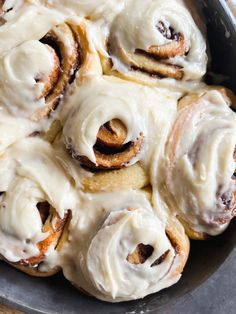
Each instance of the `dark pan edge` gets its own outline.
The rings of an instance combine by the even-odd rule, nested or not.
[[[22,311],[30,313],[41,314],[47,314],[50,312],[47,312],[33,309],[33,308],[21,302],[16,303],[13,299],[8,296],[0,296],[0,301],[1,303],[15,308]],[[205,277],[201,278],[201,282],[191,289],[191,293],[193,291],[197,291],[206,281],[209,278],[218,270],[221,269],[232,253],[233,252],[228,252],[228,254],[226,254],[225,258],[221,265],[220,265],[214,270],[212,270],[212,273],[207,274]],[[226,13],[229,19],[235,30],[236,32],[236,23],[234,18],[232,14],[225,1],[226,0],[219,0],[220,4]],[[180,299],[181,298],[189,292],[187,290],[186,292],[181,295],[180,295],[174,300],[172,304],[174,305],[178,303]],[[161,305],[159,309],[161,309],[165,308],[165,305]],[[153,310],[149,312],[154,312],[158,309],[153,309]],[[142,309],[141,308],[140,312],[144,310]],[[114,313],[119,313],[117,312],[111,312]]]

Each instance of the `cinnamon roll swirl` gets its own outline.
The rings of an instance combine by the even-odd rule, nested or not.
[[[147,172],[151,161],[153,157],[153,150],[163,145],[164,141],[162,137],[153,135],[161,133],[163,128],[168,129],[176,109],[176,98],[166,95],[159,90],[153,90],[147,87],[133,83],[129,83],[113,77],[103,77],[90,80],[80,86],[64,108],[66,115],[62,118],[63,130],[63,140],[67,149],[74,159],[78,160],[83,167],[92,171],[101,170],[115,170],[124,169],[130,167],[130,171],[113,172],[120,183],[119,174],[123,173],[122,178],[133,171],[139,171],[133,177],[139,178],[143,184],[147,185],[147,179],[144,180],[144,172],[141,167]],[[104,173],[92,178],[85,179],[85,186],[90,190],[98,190],[97,183],[99,179],[104,178],[104,185],[108,187],[109,174],[104,175]],[[115,183],[110,186],[115,188]],[[158,152],[156,152],[156,158],[158,158]],[[137,164],[134,168],[130,166]]]
[[[171,206],[187,228],[190,237],[200,239],[204,238],[208,235],[216,235],[221,233],[228,225],[230,221],[236,214],[236,181],[234,176],[236,163],[235,154],[236,126],[236,116],[229,106],[229,100],[224,90],[213,89],[197,94],[188,96],[180,102],[180,107],[177,118],[169,137],[166,153],[167,155],[167,162],[165,166],[166,172],[166,192],[168,196],[168,200],[172,202]]]
[[[77,72],[81,67],[81,77],[85,71],[89,71],[90,66],[93,62],[91,56],[88,42],[85,35],[85,26],[81,23],[77,25],[65,23],[59,13],[47,9],[38,5],[28,5],[13,25],[3,26],[0,31],[0,39],[6,35],[11,36],[11,30],[17,27],[21,27],[22,36],[20,36],[21,42],[16,36],[16,34],[12,34],[13,38],[7,39],[5,49],[9,45],[10,50],[4,50],[0,55],[0,86],[1,90],[0,99],[0,104],[6,107],[9,111],[15,115],[22,114],[35,120],[39,120],[43,117],[47,116],[56,109],[63,95],[75,78]],[[28,29],[28,22],[30,21],[35,25],[32,29]],[[25,12],[29,20],[25,23]]]
[[[127,106],[127,102],[123,102],[122,95],[119,98],[120,90],[116,96],[111,93],[116,90],[115,85],[111,83],[107,80],[98,79],[88,83],[87,86],[83,85],[78,93],[80,96],[78,99],[75,95],[76,103],[72,108],[66,121],[63,130],[64,141],[67,148],[74,158],[78,159],[81,164],[91,169],[119,169],[130,164],[134,164],[137,160],[142,151],[145,139],[145,133],[142,118],[137,115],[137,106]],[[138,116],[135,124],[132,120],[132,116]],[[107,89],[108,85],[113,90],[109,92]],[[117,82],[121,84],[125,88],[124,82]],[[94,92],[91,96],[90,92],[92,88]]]
[[[208,88],[200,82],[205,73],[207,61],[205,39],[190,13],[182,0],[97,0],[0,0],[0,257],[13,266],[33,276],[49,276],[62,269],[66,278],[82,291],[99,299],[112,302],[119,302],[139,299],[175,284],[180,278],[189,254],[189,239],[204,239],[221,233],[236,214],[236,116],[230,107],[236,102],[228,91],[222,88]],[[61,108],[53,115],[59,104]]]
[[[59,161],[65,170],[70,176],[74,184],[78,190],[81,190],[86,193],[93,193],[109,191],[116,191],[122,189],[140,189],[145,187],[149,185],[149,179],[147,173],[141,164],[138,162],[128,167],[124,167],[120,169],[112,170],[100,170],[90,169],[80,164],[80,161],[74,158],[68,154],[68,151],[64,145],[63,138],[60,133],[59,133],[53,143],[54,148],[56,152],[58,161]],[[48,134],[46,137],[48,138]]]
[[[176,111],[177,99],[175,94],[166,95],[164,90],[158,90],[124,81],[114,77],[105,76],[90,79],[80,85],[74,94],[67,100],[67,104],[63,107],[62,122],[63,127],[62,140],[65,146],[77,165],[78,163],[88,171],[81,183],[85,191],[93,192],[102,191],[110,191],[121,188],[141,188],[148,185],[150,169],[154,159],[157,164],[159,157],[162,152],[167,134]]]
[[[76,254],[71,256],[68,248],[64,255],[66,260],[64,270],[65,276],[83,291],[100,299],[112,302],[117,302],[137,299],[165,288],[175,283],[179,280],[189,252],[189,242],[182,226],[178,222],[166,228],[164,224],[154,214],[147,197],[143,192],[122,192],[91,195],[82,203],[87,212],[86,222],[74,224],[70,230],[71,238],[71,247]],[[82,213],[79,213],[79,221],[83,222]]]
[[[2,57],[0,61],[0,65],[1,81],[0,80],[1,92],[0,101],[8,110],[14,114],[18,111],[24,112],[26,116],[30,116],[34,119],[38,120],[43,116],[47,116],[51,111],[55,110],[64,91],[78,67],[79,61],[79,53],[77,41],[71,29],[67,24],[61,24],[46,34],[41,40],[29,40],[14,48]],[[61,50],[59,46],[64,49]]]
[[[201,79],[205,73],[206,69],[206,44],[202,35],[185,6],[180,2],[175,0],[167,1],[159,0],[155,1],[129,0],[124,9],[115,19],[110,28],[110,34],[106,42],[109,58],[101,56],[105,73],[116,75],[133,80],[150,84],[164,84],[168,82],[170,87],[171,80],[164,80],[167,78],[175,80],[175,85],[179,81],[197,81]]]
[[[53,274],[58,271],[57,262],[54,265],[53,259],[65,240],[66,231],[70,216],[69,211],[73,206],[76,197],[69,180],[62,167],[54,159],[54,151],[48,143],[38,138],[27,138],[13,145],[1,156],[0,165],[0,171],[1,175],[0,184],[1,195],[0,206],[0,253],[4,260],[21,270],[31,275],[38,276],[48,276]],[[47,263],[51,266],[46,267]]]

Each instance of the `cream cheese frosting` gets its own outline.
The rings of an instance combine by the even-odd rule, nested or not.
[[[127,127],[127,136],[124,144],[135,140],[142,133],[144,136],[144,147],[138,156],[131,163],[137,162],[137,158],[148,165],[152,157],[152,146],[158,147],[163,146],[164,136],[161,136],[164,128],[165,135],[176,112],[178,93],[173,93],[167,96],[163,90],[152,89],[144,86],[129,82],[125,82],[119,79],[105,76],[103,78],[97,77],[78,87],[77,89],[68,100],[62,111],[61,118],[64,123],[63,134],[65,145],[73,147],[75,152],[82,156],[86,156],[92,162],[96,163],[96,159],[93,148],[96,142],[97,134],[101,126],[112,119],[119,119]]]
[[[40,272],[49,271],[57,266],[61,267],[66,278],[79,288],[104,301],[117,302],[137,299],[171,286],[180,279],[183,265],[188,254],[187,238],[181,225],[181,235],[175,232],[178,228],[177,220],[171,228],[173,239],[169,233],[170,219],[180,215],[195,231],[215,235],[223,231],[232,217],[232,211],[225,210],[230,206],[229,199],[235,191],[235,163],[234,156],[236,133],[236,117],[219,91],[212,90],[197,94],[197,99],[190,107],[178,108],[178,101],[185,93],[201,86],[200,81],[206,70],[206,42],[182,0],[113,0],[86,1],[82,0],[33,0],[23,1],[5,0],[0,10],[0,232],[0,255],[9,262],[15,263],[36,256],[41,252],[36,244],[47,238],[48,233],[42,231],[43,222],[36,204],[46,201],[62,220],[70,209],[71,216],[68,238],[58,253],[53,245],[48,248]],[[120,120],[127,132],[120,151],[125,151],[128,146],[142,139],[139,149],[128,161],[121,164],[122,169],[138,163],[148,177],[149,191],[118,188],[112,192],[86,193],[82,191],[84,177],[96,175],[82,167],[80,157],[84,157],[97,166],[96,147],[100,128],[114,120]],[[188,83],[180,88],[176,80],[166,79],[163,85],[132,82],[130,77],[122,79],[101,73],[102,56],[112,62],[112,69],[126,74],[131,70],[116,54],[122,48],[127,54],[134,54],[138,51],[147,52],[150,47],[165,47],[184,38],[184,53],[162,60],[164,65],[172,65],[184,73],[182,80]],[[52,107],[51,117],[34,121],[32,116],[43,108],[47,102],[46,95],[42,96],[51,75],[55,71],[62,74],[61,83],[62,89],[57,89],[57,74],[53,79],[52,89],[58,91],[57,98],[61,105],[55,114]],[[84,47],[99,60],[99,70],[90,67],[93,58],[87,57]],[[62,130],[58,129],[47,131],[56,119],[60,121]],[[110,51],[106,44],[118,43],[118,47]],[[82,75],[76,75],[76,69],[83,67]],[[69,77],[66,83],[63,75],[68,69]],[[46,137],[52,144],[41,138],[46,133]],[[64,97],[65,85],[70,85]],[[55,37],[52,45],[47,43]],[[65,60],[62,50],[67,52]],[[78,58],[72,59],[74,52]],[[76,33],[79,27],[81,34]],[[112,154],[109,149],[107,155]]]
[[[66,1],[58,0],[44,0],[40,2],[45,4],[49,7],[58,9],[63,11],[66,9],[68,13],[78,16],[82,16],[92,20],[96,20],[100,19],[109,20],[122,10],[124,6],[125,0],[112,0],[114,1],[106,0],[100,0],[96,1],[90,0],[64,0]]]
[[[165,233],[165,224],[160,221],[154,214],[145,193],[130,190],[111,193],[88,194],[81,197],[81,207],[75,214],[78,219],[76,223],[71,222],[69,242],[71,243],[60,253],[62,259],[64,273],[66,277],[79,287],[101,299],[114,302],[139,298],[151,293],[155,292],[177,282],[180,278],[180,274],[175,274],[175,270],[178,264],[175,251]],[[135,250],[136,246],[141,243],[152,246],[153,250],[152,254],[143,264],[135,265],[127,261],[127,256]],[[166,253],[167,255],[162,263],[155,265],[155,261]]]
[[[168,63],[182,67],[184,72],[184,80],[198,80],[205,74],[207,61],[205,40],[193,20],[187,9],[179,1],[173,0],[168,1],[154,0],[143,1],[141,0],[132,0],[127,2],[127,4],[124,10],[114,21],[111,27],[111,37],[116,39],[121,47],[128,53],[133,53],[138,50],[148,51],[148,48],[154,46],[163,46],[170,43],[173,39],[169,38],[159,31],[157,26],[160,22],[164,25],[166,29],[172,29],[175,34],[182,34],[185,38],[188,54],[168,59]],[[122,71],[123,67],[120,67],[120,63],[114,54],[114,68]]]
[[[54,160],[54,152],[50,144],[38,138],[26,138],[9,147],[1,157],[0,164],[0,171],[1,175],[0,184],[0,189],[2,193],[0,205],[0,254],[9,261],[14,262],[34,256],[38,253],[37,243],[45,238],[48,235],[41,232],[42,224],[39,212],[36,206],[38,203],[46,201],[55,209],[62,219],[67,211],[74,208],[76,201],[76,194],[67,175],[58,162]]]
[[[58,24],[63,22],[65,17],[58,13],[49,10],[40,5],[26,2],[9,17],[5,24],[0,27],[0,41],[5,44],[0,45],[0,86],[1,90],[0,97],[0,105],[6,107],[8,111],[15,115],[29,117],[39,109],[43,108],[45,104],[45,98],[40,96],[54,67],[54,56],[50,47],[44,44],[39,41],[52,29]]]
[[[6,23],[6,21],[10,19],[11,17],[15,15],[16,11],[23,5],[24,1],[25,0],[5,0],[0,2],[0,26]]]
[[[0,46],[0,86],[1,90],[0,105],[5,106],[9,112],[17,116],[22,116],[38,120],[43,117],[48,116],[57,106],[66,91],[74,79],[77,71],[82,61],[82,48],[80,47],[79,30],[79,20],[73,20],[72,24],[68,23],[69,16],[58,11],[51,10],[37,3],[31,3],[25,2],[5,24],[0,27],[0,40],[5,44]]]
[[[1,133],[0,142],[0,153],[4,153],[5,149],[19,140],[24,138],[36,132],[47,130],[47,123],[43,123],[39,124],[33,121],[26,119],[22,117],[14,117],[2,108],[0,108],[0,135]]]
[[[0,84],[1,90],[0,99],[0,103],[5,105],[7,109],[15,115],[19,114],[19,112],[26,116],[31,115],[45,105],[45,98],[40,97],[45,85],[43,81],[49,76],[54,66],[54,60],[53,55],[48,48],[48,46],[36,40],[31,40],[25,42],[14,48],[0,59]]]
[[[179,111],[174,127],[170,136],[167,148],[167,162],[165,166],[167,170],[167,175],[166,182],[167,188],[174,198],[174,205],[172,206],[177,212],[194,230],[212,235],[220,234],[227,227],[228,223],[232,217],[232,212],[235,207],[232,197],[232,193],[235,193],[235,181],[233,177],[236,165],[234,158],[236,135],[236,118],[235,113],[231,110],[222,94],[216,90],[211,90],[206,92],[196,100],[193,100],[190,104]]]
[[[39,40],[54,26],[64,22],[66,16],[60,13],[46,8],[41,5],[33,4],[27,2],[15,12],[15,14],[10,15],[5,24],[0,27],[0,42],[5,44],[0,44],[0,56],[8,51],[13,48],[27,41],[32,40]]]

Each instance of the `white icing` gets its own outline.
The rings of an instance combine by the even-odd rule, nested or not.
[[[15,15],[16,11],[23,5],[24,1],[22,0],[4,0],[0,2],[0,26],[6,23],[6,21],[10,19],[11,17]]]
[[[91,47],[96,51],[96,49],[100,51],[104,54],[106,54],[106,50],[104,48],[104,44],[107,36],[109,32],[109,27],[115,16],[123,10],[126,0],[115,0],[111,1],[107,0],[101,0],[97,1],[91,0],[68,0],[64,1],[60,0],[43,0],[40,2],[48,7],[55,9],[62,13],[66,13],[70,19],[76,19],[78,23],[82,17],[89,19],[88,23],[86,24],[87,32],[87,37]]]
[[[176,117],[178,122],[185,109],[177,115],[177,99],[182,96],[176,83],[169,79],[165,79],[167,89],[149,87],[111,77],[88,75],[70,88],[71,94],[65,98],[62,108],[57,114],[63,125],[62,137],[55,142],[54,146],[38,138],[24,138],[33,132],[47,130],[51,121],[33,122],[26,118],[45,105],[45,99],[40,97],[48,77],[53,69],[53,53],[40,41],[51,29],[59,39],[63,38],[64,47],[70,56],[74,49],[69,38],[56,26],[68,21],[76,25],[85,17],[89,19],[84,24],[91,50],[97,50],[107,57],[105,46],[109,33],[116,38],[129,54],[138,49],[146,50],[153,45],[161,46],[170,43],[157,29],[156,25],[160,20],[166,27],[173,26],[175,33],[183,34],[190,52],[186,55],[167,60],[184,68],[184,80],[200,80],[206,69],[205,40],[181,0],[117,0],[113,1],[37,0],[22,1],[6,0],[0,14],[0,191],[6,192],[0,196],[0,254],[9,261],[14,262],[36,256],[39,252],[36,244],[48,236],[42,232],[42,222],[36,204],[46,200],[62,218],[69,208],[72,213],[68,240],[58,254],[51,245],[45,254],[45,262],[39,270],[46,271],[58,266],[62,267],[66,278],[89,293],[103,300],[115,302],[141,298],[174,284],[180,277],[180,261],[165,232],[169,212],[159,193],[163,191],[162,185],[165,180],[169,191],[168,197],[176,211],[173,215],[179,214],[196,230],[216,235],[227,226],[212,222],[216,218],[230,219],[220,199],[215,198],[220,186],[222,194],[234,191],[235,185],[231,177],[235,168],[233,157],[236,134],[235,114],[231,112],[219,92],[211,91],[204,95],[181,123],[179,139],[176,147],[173,146],[174,134],[165,150],[167,139]],[[77,154],[85,156],[95,163],[96,159],[93,149],[99,128],[111,119],[120,119],[127,128],[126,143],[137,140],[141,132],[145,139],[139,153],[129,164],[139,161],[149,176],[152,187],[152,206],[145,192],[131,190],[109,193],[85,194],[81,192],[81,183],[85,174],[78,162],[70,157],[65,147],[72,144]],[[154,247],[153,253],[143,264],[135,265],[128,262],[127,257],[141,243]],[[114,68],[126,73],[130,70],[113,55]],[[150,266],[168,250],[167,257],[157,266]],[[182,91],[189,90],[190,85],[184,85]],[[190,88],[200,87],[196,81]],[[198,149],[198,144],[201,140],[204,144]]]
[[[174,197],[175,203],[173,207],[190,225],[195,230],[205,232],[209,234],[214,235],[222,232],[227,225],[220,223],[219,220],[228,221],[231,219],[232,211],[227,211],[220,198],[225,193],[231,195],[235,188],[235,183],[231,178],[235,170],[236,164],[233,157],[235,148],[236,136],[236,116],[228,106],[221,93],[215,90],[207,92],[190,106],[180,110],[168,144],[168,157],[166,166],[167,172],[167,189]]]
[[[1,197],[0,208],[0,252],[4,257],[13,262],[33,256],[38,252],[36,245],[39,241],[45,238],[48,234],[43,234],[41,230],[42,224],[38,210],[36,207],[37,203],[47,201],[57,212],[62,219],[66,211],[75,207],[77,197],[65,172],[58,162],[54,159],[55,153],[49,143],[37,138],[29,138],[20,141],[9,148],[6,151],[1,157],[0,164],[0,171],[1,175],[0,182],[0,191],[5,192]]]
[[[24,0],[5,0],[4,2],[3,0],[2,10],[5,15],[11,11],[14,11],[10,14],[14,14],[15,12],[16,11],[21,7],[24,2]]]
[[[43,90],[45,82],[53,69],[54,65],[54,56],[47,46],[36,40],[30,40],[14,48],[0,59],[0,86],[1,90],[0,97],[0,103],[4,105],[13,114],[21,113],[29,116],[41,108],[45,105],[45,99],[40,96]]]
[[[26,41],[33,40],[38,40],[42,38],[51,29],[56,25],[60,24],[64,21],[65,17],[64,15],[39,5],[26,4],[17,10],[14,15],[11,16],[4,25],[0,26],[0,56],[8,51],[13,48],[21,44]]]
[[[46,127],[47,123],[43,123],[39,124],[24,118],[20,117],[14,117],[8,113],[2,108],[0,108],[0,135],[1,133],[0,140],[0,153],[3,153],[7,147],[19,140],[24,138],[29,135],[35,132],[39,132],[44,130]]]
[[[0,87],[1,91],[0,96],[0,105],[6,107],[8,111],[17,116],[29,117],[38,110],[45,106],[45,99],[42,95],[45,86],[50,80],[50,75],[56,70],[55,58],[57,58],[52,48],[44,44],[39,41],[51,30],[58,32],[57,25],[63,23],[65,19],[65,14],[50,10],[36,3],[32,4],[27,1],[15,10],[10,11],[10,15],[3,15],[6,21],[0,28]],[[69,49],[69,44],[66,48]],[[65,39],[64,44],[67,43]]]
[[[197,80],[202,78],[206,71],[206,65],[207,61],[206,52],[206,44],[203,37],[185,6],[181,4],[181,2],[174,0],[165,1],[159,0],[131,0],[127,2],[126,7],[114,21],[111,27],[111,36],[116,39],[121,47],[128,53],[134,53],[136,49],[147,51],[150,46],[161,46],[169,43],[172,41],[166,38],[158,31],[157,26],[158,22],[163,22],[167,28],[171,26],[175,32],[183,34],[190,52],[185,56],[179,56],[168,60],[168,62],[183,67],[184,71],[184,80]],[[114,68],[122,72],[122,66],[120,61],[114,63]]]
[[[64,11],[66,10],[68,14],[74,14],[80,16],[86,17],[93,20],[102,19],[107,20],[111,20],[117,13],[121,11],[124,6],[125,0],[112,0],[114,1],[106,0],[96,0],[98,1],[90,0],[43,0],[41,1],[49,7],[58,9]]]
[[[179,280],[180,274],[173,274],[177,266],[175,256],[175,252],[170,242],[165,233],[165,226],[153,213],[149,201],[144,193],[130,190],[111,193],[88,194],[81,197],[81,204],[76,213],[77,219],[74,217],[70,227],[70,245],[64,249],[61,255],[64,273],[66,277],[79,287],[101,299],[114,302],[140,298],[160,290],[173,284]],[[125,260],[130,253],[131,255],[139,243],[150,245],[154,248],[153,254],[148,258],[144,264],[134,265]],[[167,251],[170,250],[164,262],[159,265],[151,267],[154,262]],[[130,212],[129,209],[136,209]]]
[[[63,130],[65,144],[68,146],[72,145],[77,154],[88,157],[92,162],[96,163],[96,158],[93,149],[99,128],[107,122],[113,119],[120,119],[127,128],[127,136],[125,143],[136,140],[142,132],[145,143],[141,153],[138,158],[148,165],[153,157],[152,152],[153,144],[156,150],[155,158],[158,159],[158,149],[164,145],[164,136],[162,136],[163,129],[168,130],[171,121],[176,111],[176,101],[178,94],[171,94],[167,96],[164,90],[151,89],[151,88],[129,82],[125,82],[115,78],[103,76],[103,78],[97,77],[78,87],[74,94],[68,99],[64,107],[62,115],[62,120],[66,120]],[[138,160],[134,158],[133,162]]]
[[[82,188],[82,181],[84,177],[94,176],[91,172],[87,171],[81,167],[80,162],[75,159],[73,159],[71,155],[67,151],[63,141],[63,139],[60,135],[55,141],[54,140],[53,147],[56,153],[55,157],[64,169],[66,173],[70,176],[73,181],[74,186],[79,190]]]

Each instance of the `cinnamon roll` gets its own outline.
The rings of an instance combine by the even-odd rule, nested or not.
[[[27,138],[13,145],[1,156],[0,165],[0,171],[1,175],[0,184],[1,195],[0,204],[0,253],[4,260],[19,269],[31,275],[38,276],[48,276],[53,274],[59,270],[55,256],[65,240],[70,215],[69,210],[73,208],[74,201],[76,196],[69,180],[63,169],[60,165],[54,158],[54,152],[49,143],[37,138]]]
[[[189,252],[189,242],[183,228],[178,221],[168,227],[155,216],[145,193],[141,192],[128,191],[123,192],[89,195],[83,200],[83,208],[86,208],[86,217],[84,221],[82,209],[79,213],[78,223],[73,225],[70,230],[71,240],[70,246],[63,252],[65,260],[64,275],[75,285],[83,291],[100,299],[112,302],[132,300],[145,297],[147,294],[154,293],[175,283],[179,280]],[[72,256],[71,251],[75,252]]]
[[[236,116],[229,106],[229,100],[224,90],[212,89],[197,94],[188,96],[181,101],[179,111],[168,141],[166,152],[167,156],[167,163],[165,164],[166,174],[166,193],[168,201],[171,202],[171,206],[188,230],[190,237],[200,239],[219,234],[227,227],[230,221],[236,214],[236,181],[234,176],[236,163],[235,154],[236,126]]]
[[[128,83],[112,77],[104,77],[86,81],[88,84],[83,84],[72,97],[68,104],[69,110],[66,106],[64,111],[69,112],[65,120],[63,131],[64,143],[74,158],[78,159],[84,166],[94,169],[118,169],[128,165],[134,164],[137,160],[142,160],[141,156],[145,149],[145,137],[152,135],[148,133],[148,119],[155,111],[159,112],[158,101],[163,104],[166,100],[167,105],[159,122],[160,124],[175,111],[176,99],[166,96],[160,92],[132,83]],[[156,105],[153,109],[152,104]]]
[[[139,299],[175,284],[180,278],[189,254],[189,239],[204,239],[221,233],[236,214],[236,115],[231,109],[236,103],[236,99],[226,88],[208,87],[201,82],[207,66],[206,42],[198,20],[190,14],[195,10],[182,0],[96,0],[0,0],[0,258],[16,268],[34,276],[51,276],[62,269],[66,278],[82,291],[101,300],[119,302]]]
[[[176,97],[167,96],[159,90],[154,90],[144,86],[129,82],[129,83],[113,77],[103,77],[90,80],[80,86],[72,97],[68,99],[67,104],[64,108],[66,115],[62,117],[63,131],[63,141],[69,153],[86,169],[92,171],[103,170],[116,170],[112,174],[99,174],[84,180],[85,187],[89,190],[99,190],[98,180],[103,180],[103,188],[108,186],[108,180],[114,175],[114,184],[110,185],[112,189],[121,182],[125,182],[124,178],[130,175],[133,186],[142,187],[147,184],[147,175],[149,171],[149,166],[153,157],[153,150],[156,149],[156,158],[158,158],[158,148],[164,146],[164,139],[166,131],[161,131],[164,127],[167,131],[176,110]],[[130,167],[129,171],[123,170],[120,173],[118,170]],[[133,181],[131,177],[136,178],[141,181]],[[163,138],[155,135],[163,133]],[[131,175],[132,171],[136,174]],[[118,180],[116,185],[115,179]]]
[[[22,36],[20,36],[23,40],[19,42],[14,33],[12,38],[6,41],[5,49],[8,44],[11,49],[0,53],[0,86],[1,90],[0,99],[0,104],[4,106],[12,113],[16,115],[22,114],[35,120],[39,120],[43,117],[47,116],[56,109],[63,95],[75,78],[77,72],[81,67],[81,76],[84,72],[89,71],[90,66],[93,62],[91,56],[88,42],[85,36],[85,28],[84,24],[76,25],[62,21],[61,15],[40,6],[34,5],[29,5],[18,18],[16,22],[2,30],[5,26],[0,29],[0,41],[2,36],[11,36],[11,30],[16,27],[21,27]],[[28,28],[28,21],[31,21],[36,27]],[[25,18],[29,19],[26,24]],[[26,18],[24,16],[24,12],[26,12]]]
[[[181,2],[176,0],[164,1],[159,0],[155,1],[149,0],[145,1],[139,0],[128,1],[123,11],[116,17],[111,26],[110,33],[106,42],[108,57],[101,53],[104,71],[107,74],[119,75],[123,78],[129,79],[153,85],[164,83],[169,85],[169,88],[173,82],[177,87],[178,82],[185,81],[199,81],[205,73],[207,60],[206,53],[206,44],[203,36],[193,20],[189,12]],[[174,80],[164,80],[168,78]]]

